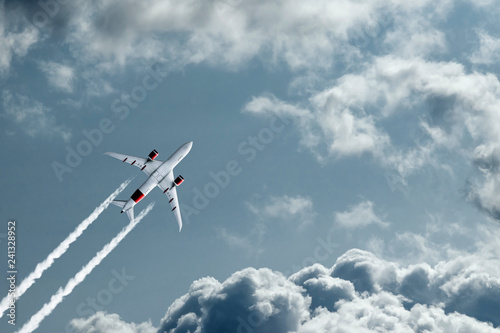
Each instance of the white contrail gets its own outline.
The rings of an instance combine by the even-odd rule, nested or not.
[[[37,328],[43,319],[52,313],[56,306],[61,303],[65,296],[69,295],[77,285],[84,281],[85,277],[92,272],[92,271],[124,238],[152,209],[154,205],[154,201],[146,207],[140,214],[125,227],[89,261],[89,263],[85,266],[72,278],[68,282],[64,288],[60,288],[51,298],[49,302],[44,304],[44,306],[34,315],[30,319],[17,333],[30,333]]]
[[[86,230],[88,226],[94,222],[98,217],[109,205],[116,197],[120,193],[125,189],[132,179],[132,178],[123,183],[99,206],[83,221],[78,225],[76,229],[51,252],[46,259],[38,264],[33,272],[28,275],[16,288],[16,298],[19,298],[28,289],[34,284],[36,279],[40,278],[43,272],[51,266],[55,260],[62,256],[73,242]],[[8,294],[0,303],[0,318],[2,317],[5,310],[8,309],[11,297]]]

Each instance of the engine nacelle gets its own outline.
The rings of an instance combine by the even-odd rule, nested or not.
[[[174,181],[175,186],[179,186],[184,180],[184,179],[180,174]]]
[[[158,156],[158,152],[155,150],[154,150],[148,155],[148,159],[152,161],[153,160]]]

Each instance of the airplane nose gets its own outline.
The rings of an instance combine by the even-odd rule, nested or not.
[[[188,142],[185,144],[188,148],[190,150],[193,144],[193,141],[189,141],[191,142]]]

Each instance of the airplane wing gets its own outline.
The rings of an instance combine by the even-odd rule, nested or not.
[[[163,162],[158,160],[149,161],[148,159],[139,157],[111,152],[106,152],[105,154],[120,160],[123,162],[136,166],[148,175],[155,171]]]
[[[158,187],[166,194],[168,198],[179,227],[179,233],[182,228],[182,222],[178,200],[177,195],[176,186],[173,186],[174,182],[173,170],[171,170],[162,181],[158,183]]]

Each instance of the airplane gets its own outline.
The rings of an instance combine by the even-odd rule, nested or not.
[[[176,189],[185,179],[180,175],[174,179],[173,169],[191,150],[193,142],[191,141],[184,144],[180,147],[165,161],[156,160],[158,153],[155,149],[149,154],[147,159],[138,157],[111,152],[106,152],[105,154],[130,164],[138,167],[150,177],[134,192],[129,200],[115,200],[111,203],[121,208],[121,213],[126,212],[131,222],[134,220],[134,214],[133,207],[140,201],[154,188],[158,186],[168,198],[179,227],[179,233],[182,228],[182,222],[177,195]]]

